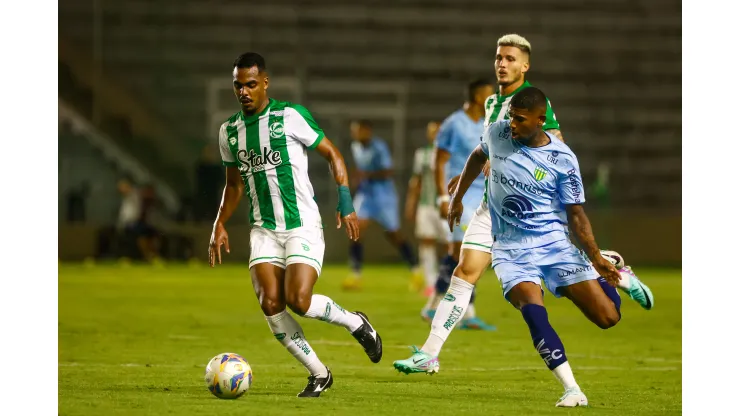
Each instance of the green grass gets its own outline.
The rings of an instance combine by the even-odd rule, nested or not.
[[[477,308],[481,317],[499,326],[496,333],[454,331],[441,355],[441,371],[437,376],[399,375],[392,367],[392,361],[409,357],[408,344],[422,345],[429,331],[418,315],[424,299],[406,290],[407,271],[399,267],[367,267],[364,292],[344,293],[337,288],[346,268],[326,266],[315,291],[329,296],[348,310],[364,310],[384,339],[384,358],[379,364],[372,364],[346,330],[319,321],[299,319],[308,340],[335,375],[334,387],[317,400],[298,399],[294,396],[305,386],[307,373],[271,335],[252,290],[247,266],[226,266],[215,269],[169,265],[165,268],[100,266],[92,267],[61,265],[59,271],[59,415],[286,415],[436,415],[459,414],[484,415],[553,414],[680,414],[681,408],[681,271],[636,270],[656,295],[656,309],[648,313],[623,295],[623,320],[607,332],[588,322],[569,301],[546,296],[551,322],[562,338],[577,380],[588,396],[591,407],[583,409],[557,409],[553,406],[563,390],[533,349],[527,328],[517,311],[504,302],[493,273],[487,274],[479,286]],[[235,401],[218,400],[209,393],[203,382],[204,366],[213,355],[229,351],[244,355],[254,370],[254,383],[247,396]]]

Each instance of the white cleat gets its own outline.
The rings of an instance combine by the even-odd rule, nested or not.
[[[577,387],[573,388],[567,389],[564,394],[559,400],[555,407],[567,407],[588,406],[588,400],[583,392]]]

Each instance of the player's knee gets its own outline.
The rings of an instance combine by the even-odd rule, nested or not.
[[[618,311],[613,308],[602,310],[599,314],[595,322],[601,329],[608,329],[616,325],[620,321],[621,317]]]
[[[260,301],[260,305],[263,312],[265,316],[272,316],[277,314],[285,310],[285,304],[276,296],[265,296],[267,295],[261,297]]]
[[[311,300],[311,293],[298,292],[294,292],[287,295],[286,303],[289,308],[295,313],[302,316],[306,314],[310,308]]]
[[[479,271],[470,266],[463,263],[460,263],[454,270],[453,275],[469,283],[473,284],[477,283]]]

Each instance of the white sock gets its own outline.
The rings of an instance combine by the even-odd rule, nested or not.
[[[573,373],[568,361],[566,361],[551,371],[554,375],[561,383],[566,390],[570,388],[576,388],[580,389],[578,385],[575,380]]]
[[[467,309],[463,318],[464,319],[470,319],[475,317],[476,316],[476,312],[474,304],[470,303]]]
[[[444,343],[456,324],[462,317],[467,309],[474,286],[460,278],[453,276],[447,292],[438,306],[431,327],[430,335],[421,350],[433,356],[438,356]]]
[[[326,377],[328,373],[325,365],[321,362],[316,354],[305,338],[301,327],[289,313],[285,310],[275,315],[266,317],[267,322],[275,337],[311,374],[321,377]]]
[[[620,270],[620,279],[618,283],[618,287],[625,290],[629,290],[631,283],[631,275],[628,273]]]
[[[436,247],[427,245],[419,245],[419,259],[423,268],[427,287],[434,286],[437,278],[438,269]]]
[[[363,323],[362,319],[358,315],[346,311],[332,300],[325,295],[313,294],[310,306],[304,317],[317,319],[343,327],[352,332],[358,329]]]

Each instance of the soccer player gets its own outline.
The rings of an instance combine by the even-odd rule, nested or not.
[[[226,182],[220,207],[214,225],[209,248],[210,265],[221,264],[221,245],[229,254],[230,248],[225,226],[245,192],[250,202],[249,217],[251,223],[249,268],[254,289],[273,336],[309,371],[308,384],[298,397],[317,397],[333,384],[332,373],[319,359],[313,348],[308,342],[300,325],[286,310],[286,306],[299,316],[316,319],[346,328],[361,345],[372,362],[379,362],[382,355],[382,340],[363,312],[349,312],[324,295],[313,294],[313,288],[321,271],[325,246],[321,219],[307,171],[307,149],[313,149],[328,161],[338,188],[339,200],[336,217],[337,229],[343,224],[350,240],[359,239],[359,230],[348,186],[348,177],[343,157],[303,106],[268,98],[269,79],[264,58],[252,52],[240,55],[233,63],[233,90],[242,108],[221,125],[219,135],[221,157],[226,168]]]
[[[440,218],[439,211],[436,206],[436,188],[434,174],[434,142],[438,133],[440,125],[438,121],[430,121],[427,125],[426,136],[428,144],[415,150],[414,156],[413,173],[409,181],[405,210],[405,218],[411,223],[415,223],[416,238],[419,242],[418,251],[419,257],[424,273],[426,284],[425,296],[431,296],[434,292],[434,287],[437,277],[437,243],[446,242],[447,234],[445,221]]]
[[[356,169],[354,176],[358,183],[355,193],[354,204],[357,208],[360,235],[364,233],[372,220],[383,227],[387,239],[397,248],[403,259],[411,269],[410,289],[417,291],[423,289],[424,279],[415,255],[400,229],[398,199],[393,181],[392,159],[386,142],[373,134],[370,122],[366,120],[354,120],[350,126],[350,133],[353,141],[351,147]],[[361,271],[363,260],[363,244],[358,238],[350,243],[350,255],[352,275],[345,279],[342,285],[344,289],[359,289],[361,285]]]
[[[507,34],[498,39],[495,65],[498,88],[496,93],[487,98],[485,102],[485,126],[497,121],[508,119],[509,104],[514,94],[532,85],[524,78],[530,67],[531,45],[526,39],[516,34]],[[473,216],[464,235],[460,260],[452,275],[469,282],[476,282],[491,263],[491,247],[493,242],[490,232],[491,220],[485,199]],[[644,308],[650,310],[654,301],[649,290],[646,290],[629,266],[625,266],[623,258],[617,252],[604,250],[602,254],[612,261],[620,270],[622,277],[619,287]],[[433,319],[434,311],[450,285],[451,279],[441,274],[437,282],[437,293],[433,301],[427,305],[429,310],[421,312]],[[564,141],[559,125],[548,98],[547,102],[546,119],[542,127],[547,132]],[[423,349],[437,356],[440,350],[425,343]],[[459,175],[452,178],[448,185],[450,191],[454,189],[459,179]],[[445,331],[441,343],[431,343],[440,347],[446,338]]]
[[[446,183],[453,177],[460,174],[468,156],[480,141],[480,135],[484,127],[485,104],[487,97],[493,93],[493,86],[489,81],[480,79],[472,82],[467,87],[466,100],[462,108],[449,115],[442,124],[436,139],[435,174],[435,182],[440,215],[446,218],[449,199]],[[476,207],[480,205],[485,192],[485,181],[484,176],[481,172],[471,187],[471,192],[467,194],[464,203],[468,209],[460,225],[456,226],[448,235],[448,251],[439,269],[439,277],[436,283],[436,294],[430,296],[421,312],[423,318],[431,321],[436,305],[448,289],[453,272],[458,263],[464,235]],[[472,329],[495,330],[494,326],[487,324],[475,315],[475,309],[471,306],[459,327],[463,329]]]
[[[563,385],[565,393],[555,405],[562,407],[586,406],[589,402],[575,380],[562,342],[548,320],[541,280],[555,297],[565,297],[572,301],[590,321],[604,330],[616,325],[621,318],[621,299],[615,288],[623,278],[615,266],[600,253],[583,207],[585,196],[577,158],[567,145],[541,128],[546,120],[547,98],[538,88],[526,87],[512,97],[509,108],[509,119],[495,122],[486,128],[480,145],[471,153],[450,203],[448,219],[450,227],[459,222],[464,210],[462,198],[488,159],[491,170],[488,185],[488,207],[492,222],[491,232],[493,237],[492,265],[500,281],[504,296],[521,314],[530,331],[534,346],[546,365]],[[451,326],[463,314],[474,285],[459,278],[454,287],[450,286],[451,299],[441,302],[437,315],[443,326]],[[418,350],[409,362],[425,362],[429,372],[439,371],[438,359]],[[570,242],[568,228],[583,249],[579,250]],[[400,370],[413,370],[396,364]]]

